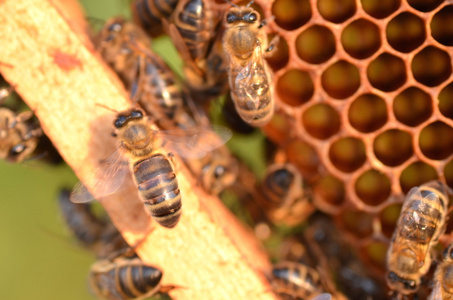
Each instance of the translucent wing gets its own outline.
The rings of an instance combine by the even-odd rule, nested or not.
[[[331,294],[327,293],[322,293],[324,294],[321,294],[310,299],[313,300],[331,300],[332,298]]]
[[[232,134],[231,130],[222,126],[212,125],[213,126],[197,127],[186,129],[181,129],[161,131],[157,133],[163,140],[167,150],[176,152],[179,155],[186,158],[202,158],[209,152],[219,147],[227,142],[231,138]]]
[[[122,148],[119,148],[102,163],[101,167],[97,168],[93,173],[88,176],[87,181],[92,188],[94,195],[89,192],[85,185],[81,182],[77,183],[72,192],[70,198],[71,201],[75,203],[82,203],[89,202],[97,198],[101,198],[113,193],[120,187],[125,177],[129,172],[128,162],[127,161],[123,154]]]
[[[441,285],[439,281],[437,281],[435,286],[434,286],[433,290],[428,299],[429,300],[441,300],[443,299],[442,294]]]

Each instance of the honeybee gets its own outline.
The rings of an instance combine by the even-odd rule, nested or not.
[[[234,5],[227,11],[224,22],[225,30],[223,37],[223,46],[229,65],[228,77],[232,100],[235,102],[236,109],[241,118],[251,125],[257,127],[262,126],[269,122],[274,112],[273,88],[271,84],[271,74],[268,66],[264,59],[264,53],[271,50],[272,46],[268,48],[268,43],[266,34],[262,28],[264,24],[260,22],[260,18],[259,13],[250,7],[253,1],[246,6],[240,6]]]
[[[323,289],[319,274],[316,270],[302,264],[294,262],[284,261],[286,262],[281,262],[273,266],[271,282],[274,291],[284,299],[296,299],[300,300],[311,299],[316,296],[323,294]]]
[[[112,260],[104,259],[96,262],[90,267],[89,279],[90,285],[96,296],[102,299],[118,300],[133,299],[141,299],[149,297],[159,291],[160,287],[160,283],[162,276],[162,271],[154,267],[146,265],[137,256],[133,257],[127,257],[121,256]]]
[[[404,202],[400,216],[387,253],[387,283],[390,288],[398,293],[406,295],[412,294],[418,290],[422,276],[426,274],[430,268],[432,259],[431,257],[430,248],[437,243],[438,238],[445,228],[445,221],[447,213],[448,198],[446,192],[445,186],[439,181],[431,181],[418,187],[412,188],[408,193]]]
[[[431,294],[429,300],[453,300],[453,244],[452,244],[446,248],[443,255],[443,260],[437,267],[434,275],[435,281],[435,285]]]
[[[39,138],[43,133],[41,128],[32,125],[29,121],[34,114],[30,111],[25,111],[17,114],[13,111],[5,107],[0,107],[0,158],[10,162],[22,162],[35,150],[39,140]],[[0,104],[2,104],[11,93],[11,89],[7,88],[3,88],[0,92]]]
[[[133,108],[118,114],[114,122],[115,130],[113,134],[120,142],[120,146],[105,163],[105,167],[95,171],[92,178],[94,195],[100,198],[112,193],[120,186],[126,174],[132,169],[140,197],[149,210],[154,220],[164,227],[171,228],[177,224],[181,213],[181,196],[171,155],[158,149],[164,144],[181,156],[191,158],[201,158],[208,152],[225,143],[231,136],[231,132],[224,127],[198,128],[193,132],[185,130],[154,131],[149,125],[141,110]],[[71,202],[81,203],[93,200],[93,197],[82,184],[78,184],[71,195]],[[124,167],[124,154],[129,162],[130,170]]]
[[[315,209],[313,205],[310,203],[307,195],[304,191],[303,181],[302,176],[295,166],[289,163],[283,164],[276,163],[271,165],[267,168],[265,176],[261,184],[258,188],[259,194],[257,198],[258,202],[265,210],[267,215],[273,222],[280,223],[282,222],[291,226],[302,223]]]
[[[132,15],[135,23],[139,24],[144,30],[152,36],[157,36],[161,34],[163,30],[162,19],[169,19],[173,13],[178,3],[178,0],[135,0],[131,5]]]
[[[59,205],[62,216],[65,222],[80,244],[94,252],[98,258],[105,258],[111,253],[128,247],[128,245],[114,225],[106,220],[99,217],[94,214],[89,203],[82,203],[78,204],[70,202],[70,191],[64,188],[60,193],[58,200]]]

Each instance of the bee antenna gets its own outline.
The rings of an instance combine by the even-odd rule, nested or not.
[[[256,0],[251,0],[246,6],[247,8],[251,6],[254,2]]]
[[[224,1],[234,7],[239,8],[239,6],[233,3],[229,0],[226,0]]]
[[[95,103],[95,105],[103,108],[113,112],[118,113],[118,111],[108,107],[104,105],[99,103]]]

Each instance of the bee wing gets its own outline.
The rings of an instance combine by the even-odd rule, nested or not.
[[[441,285],[440,281],[437,281],[435,286],[434,286],[433,290],[428,299],[429,300],[441,300],[443,299],[442,294]]]
[[[196,127],[188,129],[182,129],[159,131],[158,134],[164,142],[167,149],[175,152],[179,155],[186,158],[195,158],[195,159],[204,157],[207,153],[219,147],[227,142],[231,138],[232,134],[231,130],[222,126],[214,125],[201,127]]]
[[[98,198],[102,198],[115,192],[121,185],[129,171],[128,164],[123,154],[122,148],[119,148],[111,155],[107,159],[103,161],[101,167],[96,169],[88,176],[87,181],[91,183],[92,188],[94,195],[90,192],[82,182],[78,182],[74,188],[70,196],[70,200],[74,203],[84,203],[92,201]]]
[[[310,299],[313,300],[331,300],[332,298],[331,294],[327,293],[322,293],[324,294],[321,294]]]

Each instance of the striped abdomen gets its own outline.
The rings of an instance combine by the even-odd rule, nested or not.
[[[202,0],[189,0],[180,2],[176,9],[174,21],[176,26],[189,50],[191,56],[194,61],[206,58],[207,51],[214,34],[214,24],[213,15],[208,1]]]
[[[283,262],[273,266],[271,283],[273,287],[274,292],[283,296],[290,296],[294,299],[309,299],[312,297],[322,293],[322,288],[319,275],[314,269],[299,263],[291,262]]]
[[[181,196],[175,172],[167,157],[162,154],[158,153],[146,159],[136,162],[133,167],[135,179],[137,183],[140,195],[142,200],[149,210],[153,218],[160,224],[165,227],[172,228],[177,224],[181,214]]]
[[[289,194],[292,186],[295,180],[295,174],[291,172],[288,168],[282,167],[272,170],[268,170],[263,181],[261,185],[261,190],[264,202],[263,205],[269,207],[273,207],[275,208],[283,205]]]
[[[112,262],[105,260],[98,261],[93,264],[90,270],[90,282],[93,289],[97,296],[103,299],[114,299],[118,300],[129,299],[134,299],[139,297],[150,296],[158,291],[162,274],[160,270],[150,266],[144,265],[142,261],[138,258],[133,259],[119,258]]]
[[[143,29],[144,29],[153,36],[158,35],[162,33],[162,19],[166,19],[168,20],[174,11],[179,0],[136,0],[131,3],[131,7],[133,16],[135,22],[141,25]]]

